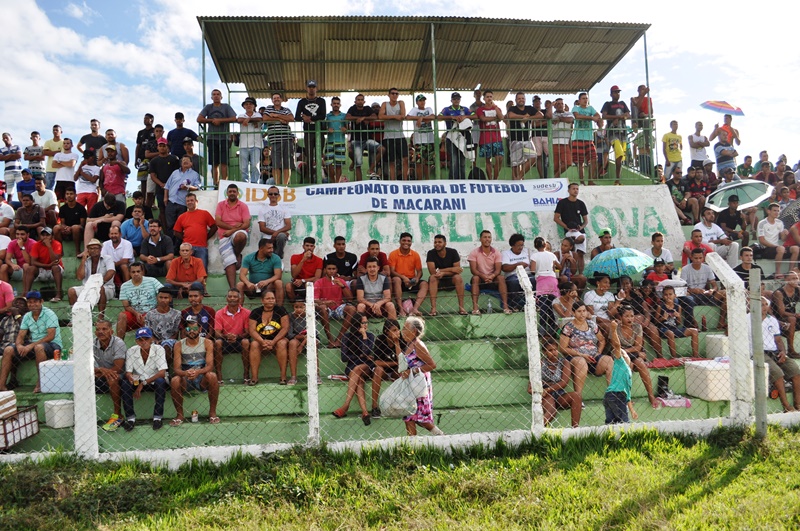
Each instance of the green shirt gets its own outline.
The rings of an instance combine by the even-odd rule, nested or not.
[[[40,340],[46,336],[50,328],[55,328],[55,337],[51,342],[57,345],[60,349],[63,344],[57,315],[51,310],[47,308],[42,308],[41,312],[38,319],[34,319],[33,312],[29,312],[24,315],[20,329],[29,331],[29,338],[30,342],[35,342]]]
[[[747,167],[743,164],[739,164],[736,169],[736,174],[740,177],[746,178],[751,177],[756,173],[754,166]]]
[[[280,258],[274,253],[268,258],[261,260],[258,258],[257,251],[244,257],[242,264],[242,268],[248,269],[248,277],[251,283],[256,283],[270,278],[275,275],[275,269],[282,270],[282,263]]]
[[[626,395],[626,401],[630,403],[631,397],[630,395],[632,383],[632,373],[630,368],[622,356],[614,361],[610,383],[606,392],[624,392]]]

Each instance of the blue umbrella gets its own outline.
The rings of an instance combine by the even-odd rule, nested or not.
[[[583,273],[590,278],[596,274],[600,273],[605,274],[614,279],[617,279],[623,275],[632,276],[644,270],[653,264],[653,258],[633,248],[614,248],[599,254],[589,262]]]

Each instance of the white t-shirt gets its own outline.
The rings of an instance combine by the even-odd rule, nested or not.
[[[575,242],[574,247],[574,251],[579,251],[585,253],[586,251],[586,236],[578,230],[569,230],[565,232],[565,237],[577,238],[583,235],[584,240],[580,242]]]
[[[694,226],[694,230],[699,230],[702,232],[703,240],[702,238],[703,243],[710,244],[711,240],[715,240],[727,238],[723,230],[716,224],[712,222],[711,227],[707,227],[704,223],[700,222]]]
[[[15,218],[15,212],[12,206],[3,201],[0,205],[0,221],[7,219],[12,219],[12,225]]]
[[[133,261],[134,255],[132,244],[127,240],[121,239],[119,245],[115,248],[110,240],[104,241],[101,251],[101,256],[109,256],[115,263],[121,260],[126,259]]]
[[[592,290],[585,293],[583,299],[584,303],[592,307],[595,316],[610,320],[610,317],[607,311],[609,304],[615,301],[615,295],[608,291],[601,296],[596,291]]]
[[[421,126],[417,126],[416,122],[414,122],[414,144],[433,144],[434,140],[431,122],[423,122]],[[420,117],[426,117],[434,114],[432,108],[428,107],[421,109],[415,106],[407,112],[409,116]]]
[[[502,252],[502,265],[514,265],[515,269],[511,272],[506,272],[505,276],[507,280],[513,280],[517,279],[516,266],[523,265],[526,272],[530,272],[531,253],[527,248],[523,248],[520,254],[514,254],[510,249]]]
[[[0,251],[4,251],[8,249],[7,248],[11,240],[9,236],[4,235],[0,235]]]
[[[60,167],[56,169],[55,182],[63,181],[68,182],[73,182],[74,173],[76,168],[74,167]],[[72,152],[68,153],[59,152],[53,156],[54,161],[61,162],[65,162],[71,160],[78,161],[79,157],[77,153]]]
[[[652,247],[649,247],[643,252],[654,259],[657,258],[662,258],[668,264],[674,263],[673,257],[670,250],[662,246],[660,257],[657,257],[653,254]]]
[[[80,176],[75,182],[76,194],[89,193],[97,193],[97,183],[91,182]],[[93,165],[86,165],[81,169],[93,176],[98,176],[100,172],[100,167]]]
[[[266,228],[273,230],[278,230],[284,227],[286,219],[291,219],[291,214],[283,209],[280,204],[273,206],[268,204],[262,207],[262,212],[258,219],[265,223]],[[271,241],[271,236],[265,234],[264,238]]]
[[[784,229],[784,225],[782,221],[777,218],[772,225],[766,217],[758,223],[757,230],[757,237],[764,237],[766,241],[774,245],[780,245],[780,234]]]
[[[537,279],[541,276],[548,277],[557,277],[552,264],[558,260],[554,253],[547,251],[537,251],[531,254],[531,261],[535,261],[536,265],[535,275]]]
[[[38,191],[34,191],[32,194],[34,203],[40,206],[46,210],[49,206],[54,205],[58,206],[58,201],[54,191],[52,190],[45,190],[45,192],[43,195],[39,195]]]
[[[707,154],[706,147],[702,147],[698,148],[690,148],[691,156],[691,161],[703,161],[708,158]],[[689,139],[695,142],[703,141],[708,139],[703,135],[689,135]]]
[[[772,315],[767,315],[762,321],[762,328],[763,350],[766,351],[778,351],[778,349],[775,337],[781,335],[780,325],[777,319]]]

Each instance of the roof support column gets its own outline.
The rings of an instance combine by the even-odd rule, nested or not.
[[[657,147],[655,126],[652,118],[652,100],[649,94],[649,71],[646,30],[643,34],[644,52],[645,75],[646,79],[645,83],[648,88],[648,113],[645,130],[645,138],[647,143],[650,144],[651,138],[653,139],[650,156],[653,161],[651,164],[651,172],[650,177],[655,181],[657,173],[655,168],[659,161],[659,150]]]
[[[201,28],[202,36],[201,41],[202,89],[200,106],[201,110],[205,104],[206,84],[206,44],[205,23],[204,19],[201,23]],[[208,187],[207,163],[200,166],[200,172],[203,178],[204,187]],[[200,142],[200,147],[205,157],[205,161],[208,161],[208,155],[205,149],[204,135],[204,131],[197,131],[201,135]]]
[[[437,112],[438,108],[437,94],[438,88],[437,84],[436,63],[435,40],[435,30],[434,23],[430,23],[431,37],[432,78],[433,88],[433,104],[434,116]],[[440,140],[438,123],[437,119],[430,123],[432,124],[434,133],[434,148],[435,160],[436,162],[434,175],[437,180],[441,179]]]

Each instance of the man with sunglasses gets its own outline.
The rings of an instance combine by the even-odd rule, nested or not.
[[[214,346],[212,340],[200,336],[200,325],[194,316],[188,316],[184,325],[184,338],[175,344],[173,356],[173,371],[174,375],[171,380],[171,395],[176,412],[176,416],[170,423],[170,427],[178,427],[184,422],[183,405],[183,393],[189,390],[208,391],[209,407],[209,423],[218,424],[220,420],[216,413],[216,409],[219,392],[219,386],[217,376],[214,370]]]
[[[283,260],[284,254],[284,250],[286,243],[290,237],[290,233],[292,227],[291,214],[279,205],[280,191],[277,186],[273,186],[268,189],[267,193],[269,201],[269,205],[265,206],[259,220],[259,231],[264,234],[264,239],[273,243],[275,254]]]

